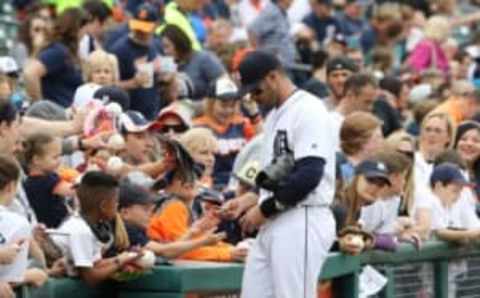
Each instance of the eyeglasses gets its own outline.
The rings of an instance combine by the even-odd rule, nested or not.
[[[186,131],[187,129],[186,125],[178,124],[176,125],[163,125],[160,130],[161,133],[165,134],[171,132],[169,131],[173,131],[175,133],[182,133]]]

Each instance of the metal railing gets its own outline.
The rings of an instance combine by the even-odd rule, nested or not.
[[[358,257],[346,256],[335,252],[330,255],[320,276],[320,280],[333,280],[335,297],[359,297],[359,275],[364,265],[368,264],[374,266],[388,278],[387,286],[375,297],[385,298],[398,297],[426,298],[431,297],[439,298],[456,297],[467,298],[480,296],[480,249],[476,247],[458,247],[441,242],[427,242],[419,252],[411,245],[401,245],[396,252],[370,251]],[[126,283],[106,283],[95,289],[89,288],[80,281],[71,279],[51,279],[43,289],[23,288],[19,296],[23,298],[41,298],[46,297],[57,298],[110,297],[114,295],[123,298],[174,298],[187,297],[193,293],[199,295],[194,297],[235,297],[241,289],[243,266],[239,264],[232,264],[201,262],[179,262],[172,266],[159,266],[154,268],[153,272],[137,280]]]

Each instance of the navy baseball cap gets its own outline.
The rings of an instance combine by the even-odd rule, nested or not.
[[[243,97],[245,95],[249,93],[256,88],[261,82],[271,71],[276,70],[282,68],[281,63],[278,58],[274,55],[270,53],[263,51],[253,51],[246,55],[246,56],[240,64],[239,69],[240,80],[241,86],[239,92],[239,97]]]
[[[154,204],[156,201],[154,196],[146,189],[138,185],[136,185],[127,181],[120,184],[119,193],[119,208],[127,208],[134,205],[145,205]]]
[[[129,23],[130,30],[136,30],[148,33],[152,33],[155,29],[158,18],[158,14],[156,9],[152,4],[145,3],[139,6],[135,14]]]
[[[430,183],[433,187],[437,182],[448,183],[455,183],[465,185],[469,185],[469,184],[458,165],[451,163],[443,163],[438,165],[434,168],[432,173],[430,177]]]
[[[138,133],[146,131],[152,126],[152,123],[146,120],[146,118],[139,112],[130,110],[120,115],[119,120],[119,125],[121,133]]]
[[[379,179],[385,181],[386,184],[391,185],[391,182],[389,178],[389,172],[387,166],[383,162],[372,160],[365,160],[359,164],[355,167],[355,171],[356,175],[362,175],[368,179]]]
[[[357,66],[353,60],[345,56],[337,56],[327,61],[326,69],[328,74],[334,71],[341,70],[349,70],[347,71],[355,72],[359,71],[358,67]]]

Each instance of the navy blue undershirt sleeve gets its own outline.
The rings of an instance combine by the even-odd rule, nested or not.
[[[281,211],[276,206],[276,201],[282,205],[289,207],[295,206],[296,204],[305,199],[308,194],[315,189],[320,182],[324,174],[325,160],[319,157],[306,157],[295,162],[294,168],[291,174],[282,182],[281,182],[279,187],[275,192],[273,197],[266,200],[259,206],[263,213],[267,218]]]

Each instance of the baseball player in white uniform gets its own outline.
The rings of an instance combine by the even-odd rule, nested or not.
[[[306,92],[298,89],[291,81],[276,57],[266,52],[255,51],[246,56],[239,68],[242,94],[250,93],[251,97],[261,105],[271,109],[264,126],[265,133],[262,154],[262,163],[264,170],[256,180],[261,188],[258,203],[249,209],[241,220],[242,226],[247,232],[259,227],[259,233],[248,255],[242,286],[242,298],[316,298],[316,289],[322,266],[335,239],[335,222],[329,207],[333,199],[335,183],[335,132],[326,108],[321,100]]]

